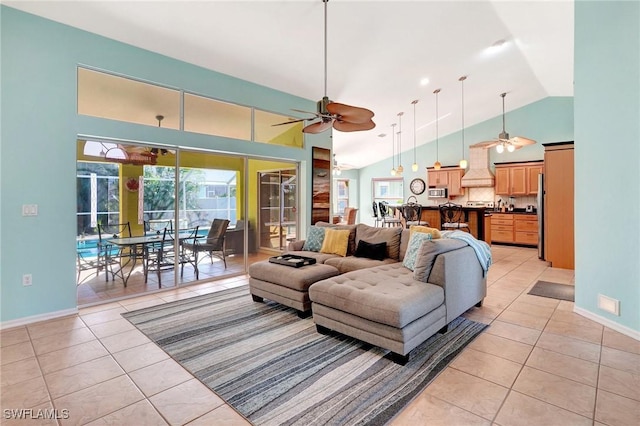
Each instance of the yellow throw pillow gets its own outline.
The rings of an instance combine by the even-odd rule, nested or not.
[[[414,225],[410,226],[410,237],[415,232],[429,233],[432,237],[432,239],[437,239],[441,238],[441,235],[439,230],[435,228],[426,227],[426,226],[425,226]]]
[[[345,257],[347,252],[349,239],[350,230],[339,230],[327,228],[326,227],[324,239],[320,252],[330,254],[335,254]]]

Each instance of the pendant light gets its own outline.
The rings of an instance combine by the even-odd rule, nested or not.
[[[395,176],[397,172],[396,173],[395,162],[395,128],[396,124],[394,123],[391,125],[392,129],[391,133],[392,135],[392,167],[391,172],[390,172],[392,176]]]
[[[442,89],[436,89],[433,93],[435,94],[436,104],[436,161],[434,164],[434,169],[438,171],[441,167],[441,163],[439,161],[439,150],[438,129],[438,124],[439,119],[438,108],[438,95],[441,90]]]
[[[412,169],[413,173],[418,171],[418,166],[416,156],[416,105],[418,102],[418,100],[415,100],[410,103],[413,105],[413,145],[414,161],[412,165]]]
[[[398,128],[399,126],[398,135],[398,166],[396,170],[397,174],[398,175],[402,175],[403,171],[404,171],[403,167],[401,163],[401,154],[402,150],[401,141],[401,132],[402,134],[401,125],[401,118],[404,112],[400,112],[397,114],[399,119]]]
[[[462,97],[461,95],[462,121],[462,158],[459,163],[459,167],[462,169],[466,169],[468,164],[465,158],[464,153],[465,146],[464,141],[465,126],[464,119],[464,82],[467,77],[463,76],[458,79],[461,83],[461,89]]]

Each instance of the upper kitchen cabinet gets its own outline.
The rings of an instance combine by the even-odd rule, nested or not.
[[[462,178],[464,174],[464,170],[457,167],[446,167],[439,170],[429,168],[427,172],[427,178],[429,187],[448,188],[448,196],[459,196],[464,195],[464,189],[462,186]]]
[[[538,190],[538,176],[543,170],[543,162],[528,162],[526,163],[510,163],[496,164],[495,174],[496,180],[495,191],[497,195],[520,196],[537,194]]]

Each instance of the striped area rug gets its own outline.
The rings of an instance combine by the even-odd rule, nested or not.
[[[312,318],[300,319],[294,310],[275,303],[254,303],[246,286],[236,288],[147,308],[122,315],[189,371],[255,425],[376,425],[386,423],[429,383],[464,347],[487,326],[460,317],[453,321],[446,334],[436,334],[412,352],[411,360],[403,367],[386,358],[387,351],[345,336],[318,334]]]

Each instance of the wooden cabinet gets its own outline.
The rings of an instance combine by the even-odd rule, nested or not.
[[[538,245],[538,221],[536,215],[517,214],[505,213],[492,213],[491,220],[491,242],[511,243],[525,245]]]
[[[544,257],[553,267],[569,269],[575,269],[574,224],[574,148],[572,143],[561,143],[545,144],[544,187]]]
[[[542,173],[543,165],[539,162],[534,163],[496,164],[495,174],[496,178],[495,191],[497,195],[519,196],[528,195],[535,195],[538,191],[538,174]]]
[[[514,216],[513,214],[493,213],[491,217],[491,234],[492,242],[514,243],[514,227],[513,222]]]
[[[514,215],[514,242],[518,244],[531,245],[538,245],[538,223],[537,216],[533,215]]]
[[[543,173],[544,166],[542,164],[534,166],[527,167],[527,194],[534,195],[538,193],[538,176]]]
[[[428,186],[433,187],[447,187],[449,196],[459,196],[464,195],[464,189],[462,186],[462,178],[464,174],[464,170],[457,167],[452,167],[450,168],[441,168],[440,170],[428,169],[427,176]]]

